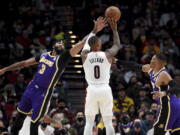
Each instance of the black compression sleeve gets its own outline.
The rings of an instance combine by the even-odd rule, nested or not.
[[[58,63],[59,68],[63,69],[68,63],[69,61],[72,56],[70,55],[70,51],[69,50],[65,50],[60,56]]]
[[[41,55],[42,54],[37,54],[35,57],[36,62],[39,62]]]
[[[172,94],[170,95],[176,94],[177,96],[180,92],[180,86],[174,81],[176,80],[171,80],[168,84],[170,88],[167,92],[167,94]]]

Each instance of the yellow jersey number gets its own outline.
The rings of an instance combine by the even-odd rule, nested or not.
[[[42,66],[40,70],[39,71],[40,74],[43,74],[46,68],[46,65],[44,64],[42,64]]]

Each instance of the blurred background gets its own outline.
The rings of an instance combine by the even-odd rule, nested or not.
[[[176,0],[67,0],[63,1],[59,0],[7,0],[5,1],[0,1],[0,68],[34,56],[39,53],[50,51],[53,40],[64,40],[67,49],[71,47],[91,31],[93,26],[93,19],[103,15],[106,8],[112,5],[119,7],[122,13],[121,19],[118,23],[118,30],[123,47],[115,58],[121,60],[144,64],[149,63],[152,56],[157,53],[162,52],[166,55],[168,59],[167,68],[174,79],[180,83],[180,61],[179,63],[180,53],[179,51],[180,47],[180,1]],[[111,74],[110,85],[112,89],[114,98],[114,109],[113,124],[117,135],[152,135],[151,130],[157,111],[157,104],[153,101],[150,93],[151,87],[148,76],[139,70],[132,64],[126,64],[118,61],[112,65]],[[45,135],[83,135],[85,121],[84,114],[84,104],[86,92],[85,89],[87,85],[84,76],[80,55],[76,55],[71,61],[64,72],[55,89],[51,101],[51,105],[48,114],[51,118],[62,123],[63,127],[58,129],[50,123],[42,122],[41,127]],[[0,77],[0,135],[11,135],[10,131],[12,123],[16,114],[16,107],[28,83],[32,78],[37,68],[36,66],[9,72]],[[111,29],[108,27],[98,34],[102,41],[104,50],[108,48],[112,45],[112,36]],[[96,121],[94,125],[93,135],[105,135],[105,129],[100,115],[97,115]]]

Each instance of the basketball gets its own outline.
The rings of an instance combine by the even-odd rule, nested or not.
[[[109,18],[107,17],[112,18],[116,21],[120,21],[119,20],[121,16],[121,12],[119,8],[115,6],[111,6],[107,8],[105,12],[105,17]]]

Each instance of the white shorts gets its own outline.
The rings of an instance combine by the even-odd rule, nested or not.
[[[100,110],[101,115],[104,116],[113,116],[113,111],[112,113],[113,105],[113,98],[111,89],[109,85],[89,85],[87,88],[87,93],[85,105],[85,115],[95,115],[99,113]]]

